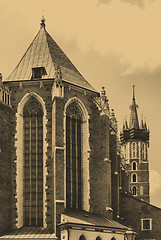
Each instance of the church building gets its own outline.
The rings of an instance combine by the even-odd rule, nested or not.
[[[149,145],[149,131],[144,120],[139,124],[134,88],[129,123],[125,120],[119,141],[117,122],[114,111],[110,107],[104,86],[99,94],[80,73],[46,30],[45,19],[42,18],[39,31],[16,67],[6,80],[0,75],[0,190],[0,239],[23,239],[94,240],[135,240],[148,240],[161,239],[161,209],[150,204],[148,151]]]
[[[11,238],[22,239],[48,239],[81,240],[96,239],[123,240],[126,235],[134,234],[132,229],[117,221],[113,220],[111,181],[111,155],[110,147],[112,136],[116,135],[116,121],[114,113],[110,111],[105,90],[103,87],[101,94],[93,88],[79,72],[46,30],[44,17],[41,22],[40,30],[16,67],[7,79],[0,79],[0,155],[1,163],[0,168],[1,172],[0,179],[1,184],[0,195],[0,227],[1,239]]]

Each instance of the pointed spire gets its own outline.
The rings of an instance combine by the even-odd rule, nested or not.
[[[133,100],[135,100],[135,85],[131,86],[133,87]]]
[[[135,97],[135,85],[133,85],[133,94],[132,105],[130,107],[131,112],[130,119],[129,128],[132,129],[132,128],[139,129],[139,124],[137,112],[138,105],[136,104]]]

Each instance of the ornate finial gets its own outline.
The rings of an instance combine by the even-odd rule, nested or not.
[[[131,86],[133,87],[133,100],[135,100],[135,85]]]
[[[43,27],[47,26],[45,24],[45,19],[43,14],[40,25]]]
[[[0,81],[2,81],[2,73],[0,73]]]
[[[101,95],[102,96],[106,96],[106,93],[104,85],[102,88]]]
[[[59,80],[62,78],[61,70],[59,66],[60,65],[58,65],[55,70],[55,77],[58,81]]]

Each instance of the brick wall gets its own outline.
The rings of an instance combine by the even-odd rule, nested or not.
[[[161,230],[160,226],[161,220],[161,209],[156,207],[130,195],[130,194],[121,193],[120,196],[120,215],[122,219],[123,217],[122,223],[128,226],[130,226],[138,233],[137,235],[137,239],[161,239]],[[144,231],[141,230],[141,219],[143,219],[144,218],[152,218],[152,230]]]
[[[111,217],[111,211],[106,210],[111,207],[111,163],[109,160],[109,119],[107,115],[100,115],[99,111],[97,110],[95,106],[93,106],[92,109],[92,114],[90,120],[90,146],[91,150],[90,159],[90,185],[91,189],[90,196],[90,203],[91,211],[106,217]]]
[[[0,233],[6,230],[11,228],[11,217],[12,201],[11,203],[12,187],[11,161],[10,154],[10,115],[12,110],[5,106],[4,104],[0,103],[0,204],[1,202],[0,209]]]
[[[10,89],[12,91],[11,104],[13,108],[11,118],[11,134],[10,132],[11,148],[12,188],[11,196],[12,216],[12,228],[16,228],[17,224],[17,199],[16,195],[17,155],[17,129],[16,131],[17,113],[18,105],[26,94],[30,92],[36,93],[38,95],[42,98],[45,104],[46,114],[46,126],[44,126],[46,130],[46,139],[45,137],[46,150],[45,154],[46,158],[46,165],[47,171],[45,192],[46,190],[46,198],[45,203],[47,211],[45,216],[46,222],[46,226],[53,229],[55,220],[59,223],[60,219],[60,213],[64,211],[65,206],[65,202],[64,169],[64,120],[64,108],[66,103],[72,98],[78,98],[82,103],[87,111],[86,128],[85,133],[83,141],[86,141],[84,154],[86,154],[85,167],[84,172],[88,173],[83,177],[88,181],[84,186],[85,195],[86,195],[85,205],[87,210],[89,204],[89,210],[106,217],[111,217],[111,211],[108,210],[111,206],[111,163],[109,160],[109,119],[107,115],[100,115],[100,112],[95,104],[94,105],[93,99],[96,95],[92,93],[87,93],[77,88],[71,87],[65,87],[64,97],[55,97],[52,103],[51,89],[53,85],[45,83],[43,87],[37,84],[31,85],[27,84],[23,84],[23,88],[18,85],[11,84]],[[56,212],[54,212],[54,199],[57,200],[55,207]]]

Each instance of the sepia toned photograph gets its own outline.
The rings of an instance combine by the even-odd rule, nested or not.
[[[0,240],[25,239],[36,240],[40,239],[63,240],[161,240],[161,161],[160,157],[161,115],[161,11],[161,0],[32,0],[25,1],[15,0],[0,0]]]

